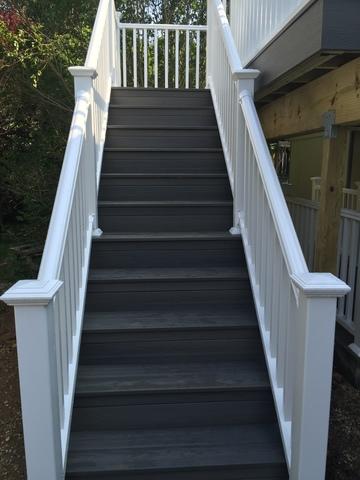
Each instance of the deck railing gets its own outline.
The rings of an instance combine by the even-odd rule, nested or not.
[[[94,26],[85,66],[69,68],[75,79],[75,106],[62,169],[39,273],[37,280],[23,280],[14,285],[1,299],[15,307],[16,330],[27,474],[28,480],[59,480],[64,479],[81,334],[92,236],[100,234],[97,223],[97,192],[107,121],[107,114],[111,85],[118,82],[119,66],[115,55],[116,23],[116,14],[113,0],[101,0]]]
[[[230,22],[235,42],[244,66],[246,65],[260,53],[290,22],[315,0],[236,0],[230,2]]]
[[[206,59],[205,54],[207,26],[195,25],[140,24],[118,23],[118,43],[121,60],[121,86],[125,87],[184,88],[205,88],[205,81]]]
[[[229,175],[234,195],[234,224],[232,232],[242,235],[263,344],[291,480],[320,480],[325,478],[325,472],[332,369],[333,350],[337,297],[342,297],[349,290],[345,283],[330,274],[309,273],[271,158],[256,111],[253,99],[254,79],[259,72],[244,70],[233,39],[222,2],[218,0],[208,0],[208,81],[212,94]]]
[[[339,300],[337,307],[337,318],[340,324],[348,330],[354,337],[354,343],[349,346],[356,355],[360,356],[360,242],[360,213],[349,209],[342,209],[337,262],[337,272],[339,277],[351,287],[351,291],[347,297]],[[314,265],[314,256],[316,235],[317,219],[319,204],[318,202],[298,198],[288,197],[287,201],[289,208],[307,263],[309,269],[312,270]]]
[[[342,188],[342,208],[351,210],[360,211],[360,182],[355,182],[356,188]],[[312,191],[312,201],[319,202],[321,194],[321,177],[311,177]]]

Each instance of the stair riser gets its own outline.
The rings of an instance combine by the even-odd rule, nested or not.
[[[93,243],[91,261],[91,268],[136,268],[141,264],[142,268],[155,267],[204,267],[208,266],[217,267],[226,266],[230,267],[236,265],[245,266],[245,258],[241,241],[149,241],[145,242],[139,241],[122,242],[116,241],[97,241]]]
[[[226,168],[224,158],[222,152],[199,152],[187,151],[189,152],[169,151],[162,152],[156,151],[135,151],[117,152],[105,151],[102,170],[103,173],[180,173],[226,173]]]
[[[201,130],[185,129],[186,130],[173,129],[167,130],[154,128],[149,130],[135,129],[129,129],[109,128],[107,132],[105,146],[107,148],[185,148],[221,148],[221,143],[220,138],[217,130]]]
[[[288,480],[289,476],[284,466],[275,467],[271,466],[260,467],[256,466],[247,466],[249,467],[231,468],[214,468],[208,469],[204,468],[195,470],[173,471],[165,471],[161,472],[157,471],[151,471],[140,473],[128,473],[124,472],[108,473],[101,472],[99,473],[87,472],[83,474],[68,474],[65,480],[70,480],[81,479],[85,480],[89,479],[94,480],[122,480]]]
[[[153,125],[160,126],[200,126],[213,126],[217,125],[214,112],[211,108],[197,109],[192,108],[186,109],[178,109],[158,108],[154,109],[140,108],[115,108],[113,105],[109,110],[109,125],[126,125],[149,126]]]
[[[105,343],[85,343],[81,346],[80,365],[87,365],[111,364],[118,363],[124,364],[148,362],[175,363],[179,362],[183,363],[186,362],[235,361],[241,359],[253,359],[258,358],[263,354],[259,339],[248,339],[240,340],[236,339],[234,340],[218,340],[170,341],[166,343],[159,341],[134,342],[130,343],[119,342]]]
[[[245,304],[249,304],[252,300],[250,288],[244,288],[241,295],[237,289],[233,290],[216,291],[212,290],[184,291],[178,291],[160,292],[152,291],[132,292],[112,291],[98,292],[96,289],[88,288],[87,307],[88,311],[101,312],[110,312],[121,308],[126,309],[132,308],[136,305],[140,304],[149,309],[160,304],[165,307],[184,303],[198,305],[206,303],[209,305],[215,305],[224,304],[224,308],[227,303],[233,303],[241,301]]]
[[[99,222],[100,226],[105,233],[150,232],[183,232],[228,231],[232,224],[232,208],[227,206],[223,207],[203,206],[192,207],[172,206],[164,207],[152,206],[146,207],[134,206],[108,206],[99,203]]]
[[[230,186],[227,179],[188,179],[184,178],[174,179],[158,179],[154,178],[144,179],[136,179],[102,178],[99,196],[99,200],[112,201],[159,201],[163,200],[172,201],[232,201],[232,196]]]
[[[87,307],[89,311],[115,311],[120,308],[131,307],[138,305],[151,303],[156,304],[171,305],[172,302],[179,303],[199,303],[206,299],[208,303],[221,303],[230,298],[236,301],[241,301],[247,303],[252,301],[250,284],[248,279],[240,280],[188,280],[174,280],[122,282],[121,281],[95,282],[90,280],[88,286],[88,300]]]
[[[221,393],[217,402],[213,398],[213,393],[205,393],[200,396],[198,404],[186,401],[186,393],[183,399],[181,394],[173,395],[175,403],[166,403],[162,395],[148,395],[151,404],[142,404],[143,396],[124,398],[111,396],[112,405],[104,406],[103,402],[110,399],[97,397],[98,406],[86,406],[86,399],[79,398],[75,401],[73,431],[96,430],[111,430],[135,428],[158,428],[185,427],[249,423],[260,421],[264,423],[273,423],[276,418],[270,391],[262,391],[260,395],[255,393],[252,398],[242,400],[242,392],[233,393],[234,401],[221,401]]]
[[[259,331],[257,327],[227,328],[225,327],[221,329],[217,328],[212,329],[211,327],[197,329],[167,330],[161,330],[155,329],[155,331],[126,331],[122,330],[118,331],[87,331],[85,323],[82,338],[82,344],[123,343],[127,344],[139,342],[157,342],[164,343],[176,341],[179,342],[212,341],[217,340],[221,341],[246,340],[260,340]],[[121,313],[119,313],[119,325],[121,328]]]

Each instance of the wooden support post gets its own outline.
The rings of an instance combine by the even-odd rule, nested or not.
[[[345,173],[346,169],[348,130],[344,127],[336,127],[336,133],[324,137],[323,148],[323,154],[320,193],[320,204],[318,218],[315,251],[315,271],[324,272],[337,273],[337,254],[341,215],[342,201],[342,190],[344,186]]]

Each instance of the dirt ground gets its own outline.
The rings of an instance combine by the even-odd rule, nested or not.
[[[0,480],[25,480],[25,466],[21,418],[14,323],[11,311],[0,305]],[[334,371],[328,458],[327,480],[360,480],[360,391],[354,388],[338,373]]]
[[[20,480],[25,479],[23,437],[21,419],[17,358],[14,324],[12,314],[10,310],[5,310],[0,304],[0,480]]]

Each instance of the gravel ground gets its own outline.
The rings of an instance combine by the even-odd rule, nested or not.
[[[0,348],[0,480],[25,480],[24,455],[19,394],[15,334],[12,315],[10,310],[6,310],[0,305]],[[327,480],[360,480],[360,391],[355,389],[338,373],[334,371],[328,459]]]

